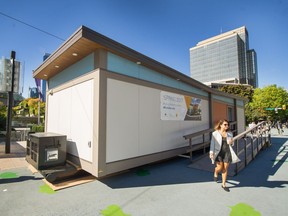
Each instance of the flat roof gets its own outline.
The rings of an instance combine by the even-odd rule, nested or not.
[[[183,82],[191,85],[201,90],[208,92],[213,92],[214,94],[226,96],[231,98],[246,99],[225,93],[214,89],[212,89],[204,84],[178,71],[163,64],[128,47],[92,30],[85,26],[80,26],[74,33],[33,72],[33,77],[44,80],[48,80],[52,77],[60,73],[66,68],[75,63],[79,61],[97,49],[101,48],[135,62],[141,62],[141,65],[156,71],[172,78]]]

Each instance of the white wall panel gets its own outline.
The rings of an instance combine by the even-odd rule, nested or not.
[[[181,127],[180,126],[182,121],[175,120],[173,121],[171,120],[169,121],[165,120],[167,121],[162,121],[162,131],[161,135],[162,141],[162,150],[169,150],[174,148],[178,148],[183,146],[183,143],[184,139],[182,135]]]
[[[48,121],[47,128],[47,132],[61,133],[64,134],[70,133],[70,126],[68,127],[63,124],[63,122],[69,122],[70,124],[70,119],[69,111],[68,112],[65,110],[69,110],[69,104],[71,99],[71,92],[69,88],[66,92],[61,91],[54,94],[48,96],[48,100],[49,100],[47,112],[48,112],[48,116],[47,123]]]
[[[128,84],[124,82],[107,79],[107,119],[106,154],[106,162],[109,162],[133,157],[138,155],[138,125],[139,121],[138,116],[138,96],[138,85]]]
[[[151,154],[182,147],[187,145],[187,141],[184,140],[183,135],[188,134],[184,131],[194,132],[199,131],[199,128],[206,130],[209,124],[208,111],[208,101],[202,101],[200,105],[207,107],[202,111],[202,121],[180,121],[160,120],[160,90],[146,87],[111,79],[107,79],[107,121],[106,154],[106,162],[110,162]]]
[[[55,95],[53,96],[49,94],[47,100],[48,103],[46,104],[48,105],[47,108],[46,113],[47,117],[46,121],[47,125],[46,131],[49,132],[57,132],[58,130],[58,119],[59,114],[57,111],[59,108],[60,104],[58,103],[59,99],[58,95]]]
[[[70,114],[71,108],[71,97],[72,97],[70,88],[67,89],[58,93],[57,92],[58,100],[58,120],[57,118],[58,126],[58,133],[62,134],[67,135],[67,139],[69,139],[69,135],[71,134],[71,112]]]
[[[139,154],[142,155],[154,153],[154,152],[158,152],[162,150],[162,140],[160,134],[162,134],[162,122],[160,119],[160,90],[139,86],[139,99],[140,97],[139,104]]]

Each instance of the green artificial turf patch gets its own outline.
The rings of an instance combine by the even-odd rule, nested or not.
[[[40,187],[39,192],[43,193],[52,194],[57,193],[52,189],[46,184],[45,184],[41,186]]]
[[[243,203],[239,203],[234,206],[230,206],[231,210],[232,209],[229,215],[230,216],[242,216],[246,215],[253,216],[261,216],[261,213],[257,211],[251,206],[247,204]]]
[[[101,211],[101,215],[104,216],[130,216],[129,214],[125,214],[122,210],[118,205],[113,204],[109,206],[105,209]]]
[[[0,174],[0,179],[9,179],[18,178],[17,174],[12,172],[5,172]]]

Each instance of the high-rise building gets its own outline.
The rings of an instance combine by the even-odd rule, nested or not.
[[[46,102],[46,80],[42,80],[42,90],[41,88],[42,100],[44,102]],[[45,53],[45,55],[43,57],[43,61],[45,61],[50,55],[50,53]]]
[[[195,47],[190,48],[190,73],[192,78],[211,86],[214,83],[229,83],[248,84],[254,87],[258,87],[257,62],[256,52],[253,49],[249,50],[249,43],[248,32],[245,26],[241,27],[199,42]]]
[[[27,97],[32,98],[39,98],[39,92],[37,87],[32,87],[31,89],[29,86],[29,96]]]

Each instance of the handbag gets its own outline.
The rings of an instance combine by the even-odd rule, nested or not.
[[[241,161],[234,151],[232,147],[231,146],[230,144],[229,146],[232,158],[232,162],[233,164]]]

